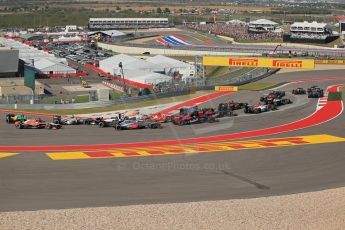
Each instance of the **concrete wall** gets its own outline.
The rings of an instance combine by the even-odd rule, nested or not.
[[[247,53],[242,53],[222,52],[208,51],[186,50],[168,49],[154,48],[134,47],[128,46],[116,45],[104,43],[98,43],[98,47],[103,48],[101,49],[111,50],[118,53],[131,54],[141,55],[142,54],[146,52],[150,52],[151,55],[156,55],[177,56],[202,56],[206,55],[227,56],[250,56],[257,55],[259,54]]]
[[[0,73],[14,73],[18,72],[19,53],[19,52],[20,51],[11,49],[4,47],[0,47]]]
[[[22,78],[12,78],[8,79],[4,79],[0,80],[0,96],[17,95],[30,95],[32,94],[32,90],[28,87],[24,86],[24,79]],[[36,81],[35,90],[35,94],[38,95],[43,95],[44,93],[44,87],[41,83],[37,82]]]

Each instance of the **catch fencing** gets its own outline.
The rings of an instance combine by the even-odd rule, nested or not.
[[[124,98],[109,101],[105,102],[98,101],[94,101],[83,103],[53,104],[17,104],[16,107],[18,109],[35,109],[48,110],[71,109],[78,109],[91,108],[102,107],[119,104],[125,104],[129,103],[142,102],[148,100],[171,97],[186,95],[196,90],[213,90],[215,85],[232,85],[236,86],[260,80],[278,71],[279,69],[258,68],[253,70],[238,77],[231,78],[226,80],[215,80],[200,79],[190,82],[178,85],[174,84],[170,84],[164,85],[165,89],[158,91],[153,90],[151,94],[142,96],[122,97]],[[15,108],[15,106],[12,99],[11,104],[0,104],[0,108],[13,109]],[[36,103],[40,103],[38,98],[34,98]],[[32,95],[29,96],[32,98]]]

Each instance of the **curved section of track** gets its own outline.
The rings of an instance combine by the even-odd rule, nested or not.
[[[0,146],[0,151],[72,151],[91,150],[114,149],[119,148],[140,147],[170,145],[185,144],[206,142],[223,141],[257,137],[262,136],[282,133],[292,131],[309,127],[323,123],[333,119],[340,115],[343,110],[343,106],[342,101],[328,101],[323,107],[311,115],[303,119],[291,123],[263,129],[245,132],[221,135],[217,136],[211,136],[195,138],[191,138],[182,140],[169,140],[159,141],[143,142],[129,143],[107,144],[82,145],[54,146]],[[334,85],[327,90],[330,92],[334,92],[338,90],[339,85]]]

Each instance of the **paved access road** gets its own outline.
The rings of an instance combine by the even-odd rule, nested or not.
[[[199,153],[180,154],[165,156],[135,157],[95,159],[65,160],[54,161],[43,152],[23,152],[13,156],[0,157],[0,211],[49,209],[153,203],[180,202],[254,197],[287,194],[345,186],[345,157],[344,153],[345,141],[336,143],[306,144],[284,147],[245,149]],[[116,132],[111,128],[104,128],[75,126],[56,131],[50,130],[17,130],[1,121],[0,128],[0,145],[75,145],[105,143],[116,143],[174,139],[235,133],[280,125],[307,117],[315,111],[317,100],[310,100],[302,96],[290,96],[296,103],[275,112],[250,116],[241,116],[221,120],[214,130],[214,124],[180,127],[167,125],[161,130],[145,130]],[[345,120],[343,114],[335,119],[323,124],[305,129],[271,136],[252,138],[256,140],[283,137],[292,137],[324,134],[345,138],[344,129]],[[285,81],[318,77],[340,77],[342,71],[308,72],[289,74],[279,74],[270,77],[262,81]],[[221,101],[230,99],[253,103],[262,92],[238,92],[208,103],[204,106],[216,105]],[[345,80],[323,81],[300,84],[304,87],[315,85],[326,86],[332,84],[344,83]],[[291,84],[284,87],[288,92],[296,86]]]

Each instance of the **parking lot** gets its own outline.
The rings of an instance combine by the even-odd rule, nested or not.
[[[91,48],[91,45],[85,44],[55,44],[54,46],[48,47],[44,47],[48,49],[49,49],[49,53],[53,54],[58,57],[65,58],[69,61],[72,61],[80,64],[83,65],[88,63],[89,64],[97,65],[99,61],[107,58],[112,56],[112,54],[111,53],[98,50]]]

